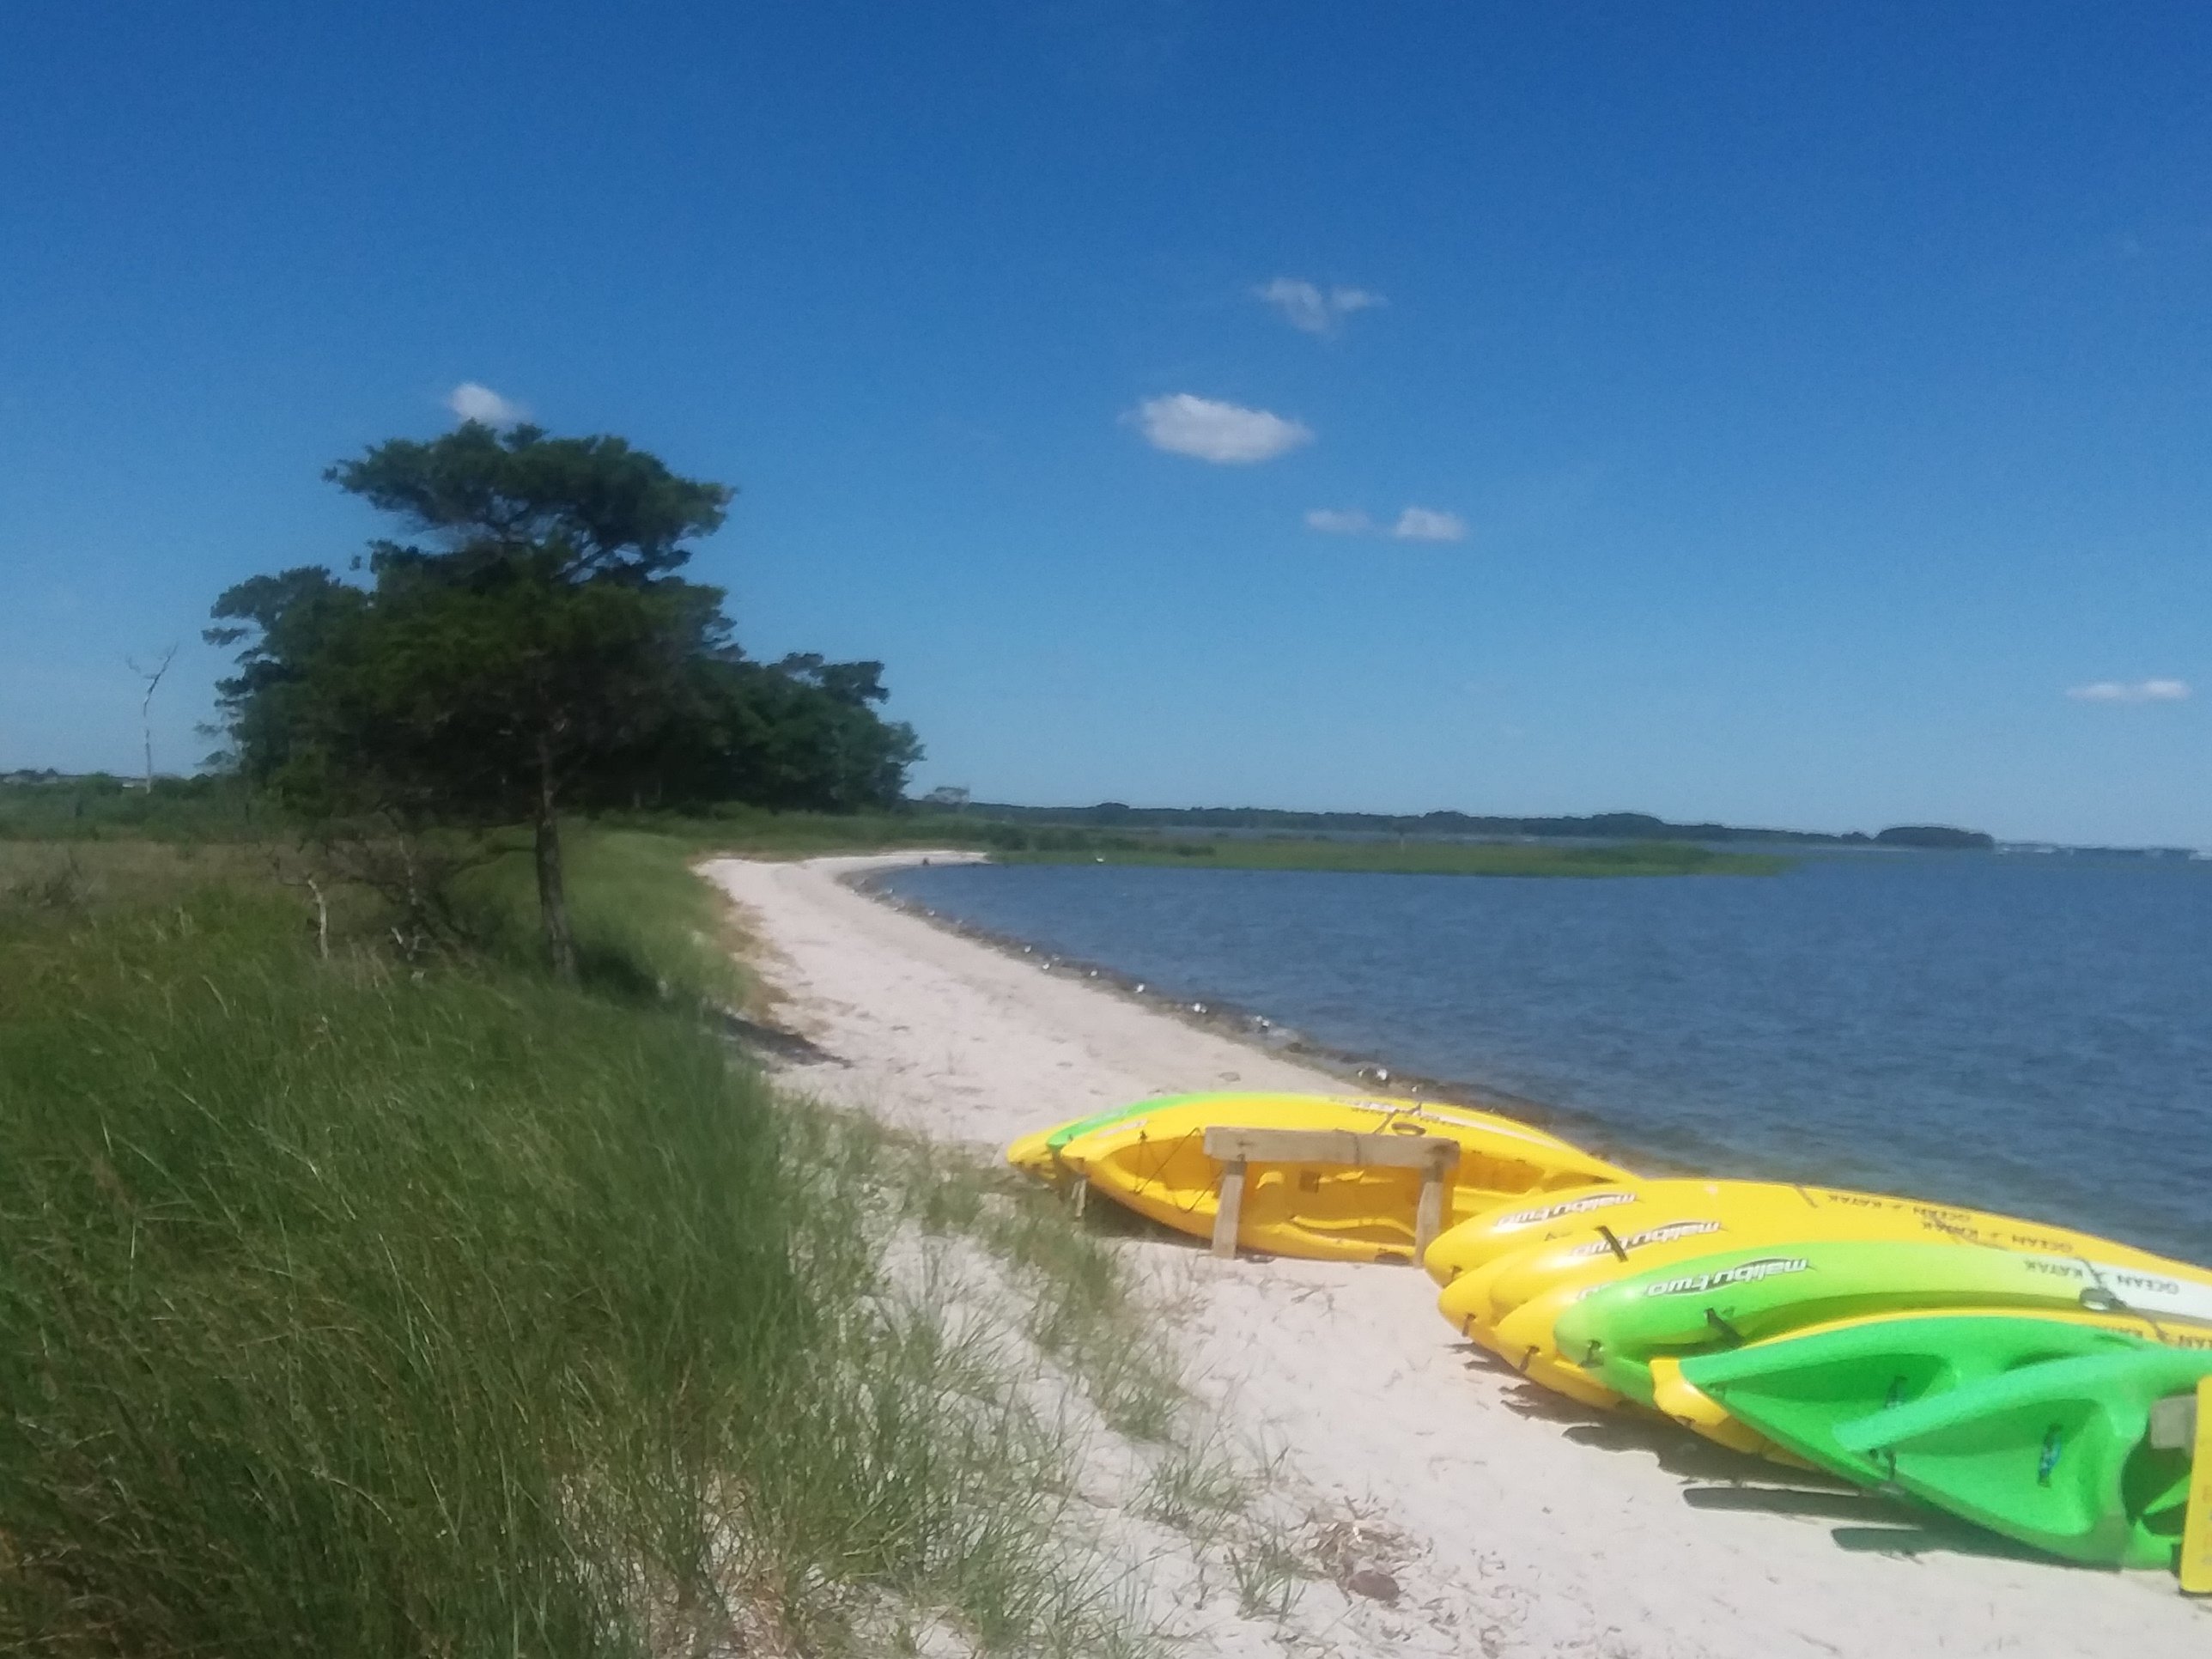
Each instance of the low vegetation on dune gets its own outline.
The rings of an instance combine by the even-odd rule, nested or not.
[[[896,1647],[933,1622],[992,1650],[1112,1651],[1134,1640],[1127,1585],[1069,1540],[1072,1419],[1036,1388],[1040,1368],[1072,1380],[1088,1413],[1137,1443],[1170,1437],[1184,1404],[1171,1366],[1145,1345],[1117,1258],[1054,1205],[969,1159],[775,1097],[700,1017],[701,1000],[738,994],[708,890],[685,872],[686,844],[634,831],[577,838],[574,921],[581,974],[570,984],[536,961],[528,853],[468,872],[476,943],[402,952],[378,897],[352,886],[328,892],[329,930],[270,847],[0,843],[0,1648],[48,1654],[644,1654]],[[935,1239],[952,1238],[1012,1287],[988,1316],[967,1316],[915,1279]]]

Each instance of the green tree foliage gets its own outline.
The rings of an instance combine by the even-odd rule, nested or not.
[[[910,728],[882,721],[873,708],[888,697],[878,662],[829,663],[815,653],[803,653],[769,665],[716,659],[698,663],[693,689],[697,717],[671,727],[665,748],[646,751],[629,793],[633,805],[691,804],[732,799],[778,809],[860,811],[887,805],[901,798],[907,773],[921,752]]]
[[[376,812],[410,824],[532,824],[540,899],[549,956],[561,973],[574,971],[561,860],[561,813],[599,806],[743,802],[847,810],[895,801],[918,750],[910,730],[880,720],[881,665],[793,658],[771,666],[749,662],[731,638],[721,590],[682,579],[692,542],[721,526],[732,489],[684,477],[618,438],[554,439],[529,426],[501,434],[472,422],[430,443],[393,440],[329,470],[329,479],[398,519],[410,539],[372,542],[358,583],[313,566],[247,580],[220,597],[210,641],[240,647],[237,673],[221,685],[242,770],[305,811],[325,819]]]

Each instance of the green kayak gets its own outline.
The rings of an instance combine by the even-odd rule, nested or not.
[[[1764,1437],[1820,1468],[1861,1485],[1882,1485],[1891,1474],[1887,1458],[1844,1449],[1835,1437],[1838,1426],[1951,1393],[2028,1366],[2059,1359],[2135,1352],[2149,1345],[2142,1322],[2086,1315],[1947,1314],[1878,1317],[1682,1359],[1683,1378]]]
[[[2033,1547],[2078,1562],[2118,1567],[2172,1568],[2180,1548],[2192,1456],[2187,1449],[2154,1449],[2147,1443],[2150,1408],[2160,1399],[2191,1391],[2212,1370],[2212,1353],[2148,1346],[2032,1365],[1837,1427],[1834,1437],[1847,1452],[1883,1459],[1895,1486],[1923,1501]]]
[[[2166,1273],[2073,1258],[2023,1254],[1967,1243],[1833,1241],[1741,1249],[1674,1264],[1614,1281],[1565,1310],[1553,1328],[1559,1357],[1581,1365],[1615,1391],[1646,1405],[1653,1403],[1649,1361],[1662,1355],[1680,1358],[1736,1347],[1818,1325],[1891,1313],[1967,1310],[2128,1313],[2212,1325],[2212,1281],[2191,1268]]]

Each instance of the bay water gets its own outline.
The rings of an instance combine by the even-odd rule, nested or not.
[[[899,870],[885,884],[897,896],[997,933],[1140,981],[1167,998],[1233,1004],[1330,1048],[1411,1073],[1525,1097],[1534,1119],[1637,1167],[1869,1188],[2038,1217],[2212,1264],[2212,864],[1959,854],[1814,856],[1766,878],[1515,878],[1060,865],[934,865]]]

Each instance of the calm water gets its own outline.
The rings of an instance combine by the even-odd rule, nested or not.
[[[1432,1076],[1502,1089],[1551,1104],[1557,1126],[1613,1148],[1711,1172],[1869,1186],[2039,1216],[2207,1262],[2212,1251],[2212,867],[1958,855],[1813,859],[1776,878],[1512,879],[1044,866],[916,867],[893,878],[901,895],[990,929],[1136,976],[1171,994],[1222,999],[1279,1020],[1324,1044]]]

